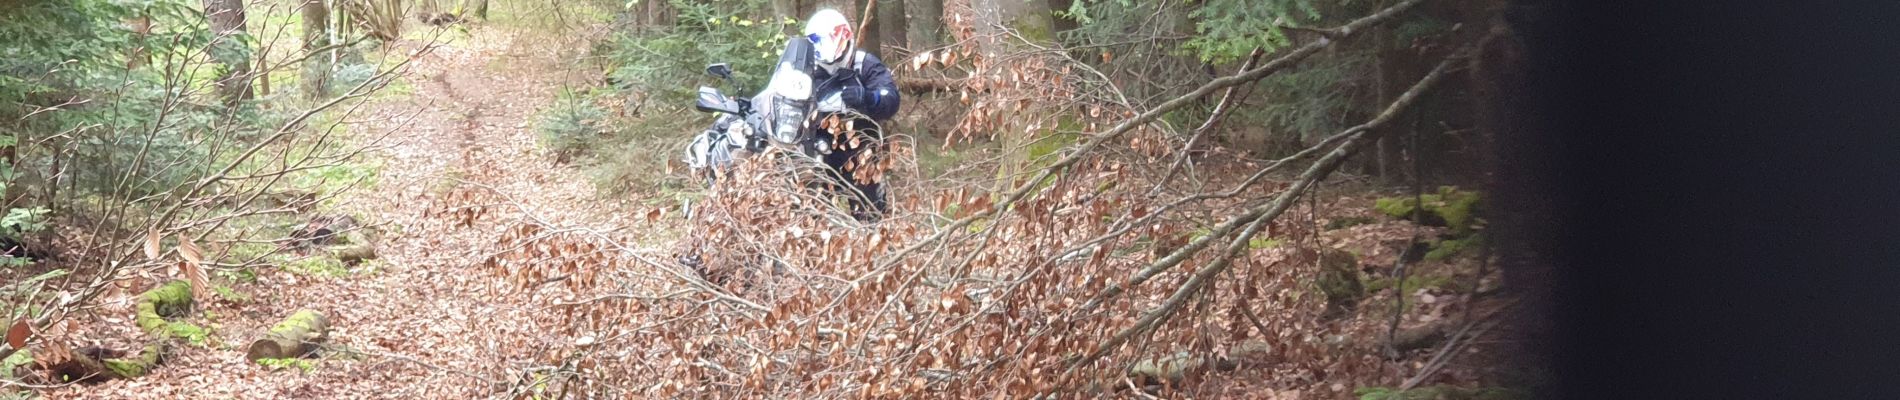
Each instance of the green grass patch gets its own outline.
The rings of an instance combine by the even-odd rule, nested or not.
[[[222,299],[229,302],[241,304],[248,303],[251,299],[249,295],[241,293],[230,287],[222,285],[213,285],[213,292]]]
[[[324,255],[315,255],[284,262],[283,267],[288,271],[302,275],[319,277],[336,278],[349,276],[350,272],[347,266],[342,262],[332,257]]]
[[[316,369],[318,364],[317,360],[298,358],[263,358],[256,360],[256,363],[270,370],[275,371],[290,369],[294,368],[305,373],[313,372]]]
[[[1405,294],[1413,293],[1422,288],[1445,290],[1462,293],[1469,289],[1468,285],[1464,282],[1453,279],[1449,276],[1407,276],[1398,293]],[[1367,287],[1368,291],[1377,291],[1392,288],[1394,279],[1390,277],[1379,277],[1368,280]]]

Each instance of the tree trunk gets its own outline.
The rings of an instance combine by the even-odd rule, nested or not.
[[[302,47],[306,53],[315,52],[329,44],[328,22],[330,17],[330,11],[323,0],[304,0],[301,8],[304,32]],[[315,99],[329,96],[327,91],[329,72],[328,57],[311,55],[303,60],[302,92],[309,98]]]
[[[855,11],[854,5],[865,0],[801,0],[799,7],[798,18],[802,20],[808,17],[820,9],[828,8],[833,9],[845,14],[855,25],[860,17]]]
[[[1059,43],[1061,40],[1061,33],[1067,32],[1075,29],[1079,27],[1078,21],[1056,14],[1066,12],[1072,7],[1074,0],[1046,0],[1048,8],[1050,9],[1052,26],[1051,37]]]
[[[795,20],[802,20],[807,17],[803,15],[798,15],[799,6],[797,0],[772,0],[770,5],[774,16],[781,19],[788,18]],[[794,31],[801,28],[795,25],[787,29]]]
[[[328,331],[327,318],[322,314],[312,310],[305,309],[297,311],[275,326],[263,337],[253,342],[248,348],[247,359],[254,362],[261,359],[299,358],[313,354],[320,343],[326,340]]]
[[[248,46],[241,41],[232,39],[234,35],[244,34],[246,21],[243,0],[204,0],[204,13],[215,37],[210,45],[210,52],[217,61],[227,67],[226,72],[215,81],[220,97],[226,105],[234,105],[239,101],[254,98],[254,93],[250,82],[252,78],[249,57],[243,56]]]
[[[879,0],[854,0],[855,11],[839,10],[846,12],[853,25],[863,27],[863,32],[857,32],[857,49],[872,53],[878,53],[882,47],[881,24],[876,21],[863,21],[863,11],[875,3],[883,3],[887,1]]]
[[[943,0],[907,0],[905,4],[908,42],[911,50],[919,52],[928,50],[941,45],[943,38]]]
[[[666,2],[662,0],[646,0],[645,12],[646,16],[646,22],[651,26],[665,26],[670,25],[674,22],[671,16],[671,12],[670,8]]]
[[[465,8],[462,16],[465,18],[471,17],[485,21],[488,17],[488,0],[468,0],[465,4]]]
[[[906,14],[907,5],[905,0],[879,0],[878,7],[875,11],[877,21],[873,21],[879,26],[883,46],[904,48],[908,50],[916,51],[908,42]],[[886,53],[880,52],[879,57],[885,57]]]

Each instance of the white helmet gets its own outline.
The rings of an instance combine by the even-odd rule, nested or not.
[[[807,22],[803,33],[814,43],[818,65],[833,73],[840,67],[848,64],[846,54],[849,49],[854,49],[855,33],[845,15],[833,9],[823,9],[816,12]]]

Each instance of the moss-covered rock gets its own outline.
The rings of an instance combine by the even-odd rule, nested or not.
[[[1416,198],[1412,196],[1399,196],[1378,199],[1373,207],[1382,213],[1395,218],[1410,220],[1417,218],[1419,222],[1429,226],[1449,227],[1455,237],[1469,236],[1479,227],[1477,215],[1481,210],[1481,193],[1473,191],[1464,191],[1452,186],[1442,186],[1434,194],[1424,194]]]

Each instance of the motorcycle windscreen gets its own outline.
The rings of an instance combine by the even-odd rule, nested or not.
[[[795,144],[800,142],[814,89],[812,74],[815,55],[813,45],[809,40],[800,37],[788,40],[765,91],[760,94],[755,102],[767,116],[772,125],[770,129],[771,136],[775,141],[786,144]]]

